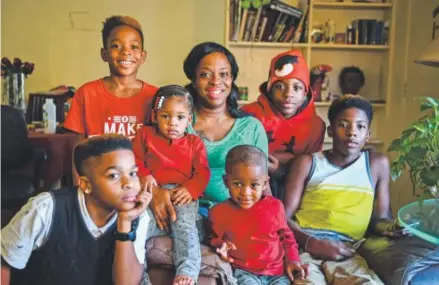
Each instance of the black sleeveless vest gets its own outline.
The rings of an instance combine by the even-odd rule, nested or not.
[[[114,253],[114,235],[115,223],[108,229],[104,235],[96,239],[91,235],[86,226],[80,211],[77,188],[72,188],[68,189],[62,189],[51,192],[54,198],[54,209],[51,228],[48,239],[39,249],[33,251],[25,269],[12,271],[11,284],[26,285],[101,285],[112,284],[112,269]]]

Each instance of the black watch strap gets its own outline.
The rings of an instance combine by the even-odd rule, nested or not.
[[[115,240],[122,241],[130,241],[134,242],[136,239],[136,231],[138,227],[139,222],[139,218],[137,218],[131,222],[131,231],[127,233],[122,233],[117,231],[117,227],[114,234],[114,236]]]

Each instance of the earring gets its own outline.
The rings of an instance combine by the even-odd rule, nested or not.
[[[85,194],[90,194],[90,190],[88,188],[84,190]]]

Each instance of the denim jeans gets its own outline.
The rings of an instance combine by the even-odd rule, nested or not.
[[[288,277],[284,275],[280,276],[275,276],[257,275],[253,273],[240,269],[236,268],[234,273],[234,277],[237,279],[237,283],[240,285],[288,285],[292,284]]]

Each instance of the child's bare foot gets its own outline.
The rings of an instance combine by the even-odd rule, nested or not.
[[[195,285],[195,284],[194,280],[190,277],[183,275],[177,275],[174,280],[173,285]]]

